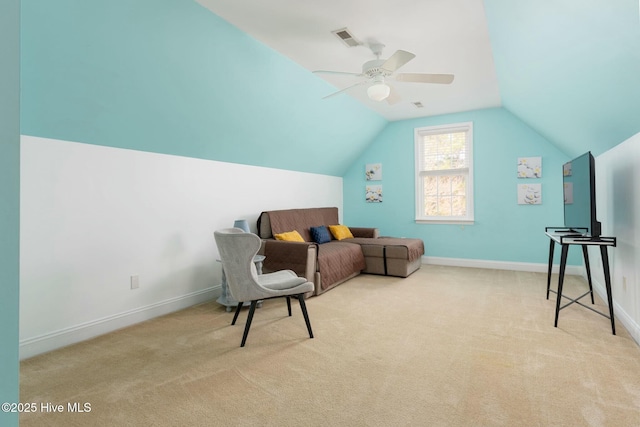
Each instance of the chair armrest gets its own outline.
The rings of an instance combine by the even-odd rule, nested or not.
[[[265,239],[263,242],[262,247],[260,252],[266,257],[263,264],[263,268],[265,272],[272,272],[282,270],[293,270],[298,276],[306,278],[307,281],[314,282],[314,278],[317,267],[317,244],[309,242],[295,242]]]
[[[353,227],[349,227],[350,230],[354,237],[373,238],[378,238],[379,236],[379,232],[378,228],[373,228]]]

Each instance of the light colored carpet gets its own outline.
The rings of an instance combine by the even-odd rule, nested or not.
[[[307,302],[315,338],[310,340],[297,302],[292,302],[293,317],[288,317],[284,299],[270,300],[257,310],[245,349],[239,347],[246,317],[246,309],[235,326],[230,325],[233,315],[213,301],[25,361],[21,365],[21,402],[63,404],[65,412],[21,414],[20,426],[462,426],[640,426],[640,349],[619,322],[616,336],[612,335],[609,320],[575,304],[561,311],[558,329],[553,327],[555,297],[545,300],[546,274],[425,265],[408,279],[363,275]],[[566,294],[577,296],[587,288],[583,279],[570,275],[565,283]],[[68,413],[68,402],[90,403],[91,412]],[[607,311],[605,303],[596,298],[597,309]]]

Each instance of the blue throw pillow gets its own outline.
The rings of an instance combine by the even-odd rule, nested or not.
[[[330,242],[331,238],[329,231],[326,226],[320,226],[316,227],[310,227],[310,233],[314,241],[319,244]]]

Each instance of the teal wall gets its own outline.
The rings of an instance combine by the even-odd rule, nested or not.
[[[640,24],[638,0],[557,0],[551,1],[513,0],[484,0],[487,23],[503,106],[537,130],[573,159],[589,149],[597,156],[640,131],[640,78]]]
[[[553,145],[505,109],[497,108],[441,116],[392,122],[385,129],[351,167],[344,177],[344,222],[348,225],[378,227],[383,235],[423,238],[427,256],[532,263],[547,263],[549,241],[544,234],[544,226],[559,226],[563,225],[562,164],[569,159]],[[474,171],[475,225],[415,224],[414,129],[420,127],[473,121],[474,147]],[[382,163],[382,181],[368,183],[383,185],[383,203],[366,203],[364,199],[366,182],[364,172],[367,163]],[[543,176],[539,179],[517,179],[517,166],[518,157],[533,157],[542,156]],[[517,205],[517,185],[524,182],[542,184],[542,205]],[[569,264],[581,264],[578,254],[570,254]]]
[[[335,89],[321,79],[237,29],[192,0],[104,0],[100,1],[72,0],[41,1],[22,0],[22,134],[147,151],[340,176],[387,123],[385,119],[347,96],[328,102],[320,98]]]
[[[19,62],[20,0],[5,0],[0,3],[0,202],[0,367],[0,402],[19,402],[19,249],[20,131],[19,105],[20,71]],[[18,425],[18,414],[0,412],[0,425],[6,426]]]

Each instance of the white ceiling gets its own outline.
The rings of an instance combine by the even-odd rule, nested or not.
[[[395,105],[370,100],[366,94],[366,86],[359,86],[335,97],[352,96],[390,121],[500,106],[501,102],[482,0],[257,0],[196,0],[202,5],[256,39],[310,71],[327,70],[361,72],[363,63],[375,58],[369,48],[363,46],[347,47],[331,32],[346,27],[361,42],[378,42],[386,45],[381,58],[387,58],[400,49],[414,53],[417,57],[401,68],[398,72],[446,73],[455,75],[454,83],[447,85],[393,82],[394,88],[403,100]],[[361,80],[353,76],[316,74],[341,90]],[[425,107],[418,110],[414,103],[420,101]],[[323,102],[331,103],[334,98],[327,98]]]

